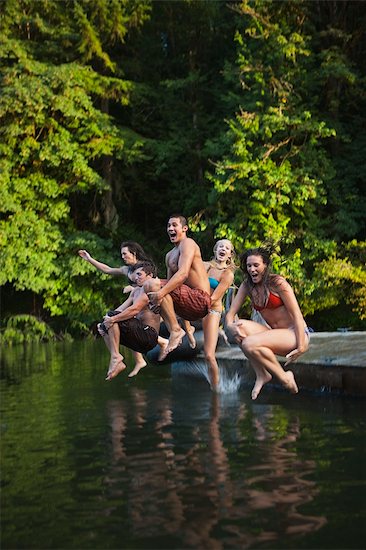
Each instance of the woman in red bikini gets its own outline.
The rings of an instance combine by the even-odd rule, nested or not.
[[[309,348],[309,332],[292,288],[288,282],[281,276],[270,273],[271,260],[268,251],[263,248],[255,248],[246,251],[241,257],[240,266],[246,278],[241,285],[226,317],[226,329],[239,345],[256,373],[256,381],[252,391],[252,399],[256,399],[264,385],[270,381],[273,374],[291,393],[299,393],[292,371],[285,371],[277,360],[276,355],[285,356],[287,360],[285,366],[294,361]],[[267,325],[250,320],[234,319],[244,302],[246,297],[250,297],[253,309],[259,312]]]

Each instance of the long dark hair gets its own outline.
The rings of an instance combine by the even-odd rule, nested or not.
[[[260,256],[266,266],[263,276],[262,281],[267,293],[269,290],[269,281],[272,271],[271,251],[264,247],[258,247],[256,248],[247,249],[240,257],[240,267],[245,277],[247,286],[251,294],[255,286],[247,270],[247,260],[249,256]]]
[[[122,250],[122,248],[127,247],[132,254],[135,254],[137,262],[138,261],[139,262],[143,261],[147,261],[151,262],[151,260],[147,255],[141,245],[134,241],[125,241],[121,243],[120,249]]]

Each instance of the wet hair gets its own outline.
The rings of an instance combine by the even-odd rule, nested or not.
[[[182,214],[176,213],[174,213],[169,216],[168,220],[172,218],[178,218],[180,221],[182,225],[182,227],[185,226],[189,227],[188,226],[188,222],[186,218]]]
[[[121,243],[120,249],[122,250],[122,248],[126,247],[129,249],[130,253],[134,254],[136,256],[136,260],[140,262],[143,261],[151,261],[149,257],[146,254],[144,250],[141,245],[140,246],[137,242],[131,241],[125,241]]]
[[[240,256],[240,267],[244,274],[246,278],[246,282],[249,288],[253,289],[255,285],[252,280],[248,273],[247,268],[247,260],[249,256],[257,256],[261,257],[263,261],[266,266],[263,276],[263,283],[266,288],[270,287],[269,286],[269,280],[271,273],[272,265],[271,256],[271,252],[267,248],[261,247],[254,248],[248,249]]]
[[[211,263],[215,261],[216,259],[216,254],[217,248],[219,243],[223,241],[227,241],[230,243],[231,247],[231,257],[227,259],[226,264],[227,262],[227,267],[229,267],[233,269],[237,269],[237,265],[235,265],[235,259],[236,253],[233,245],[230,239],[224,238],[217,240],[213,248],[214,256],[211,261]]]
[[[149,261],[143,261],[135,264],[132,268],[132,273],[136,271],[138,269],[142,269],[146,274],[147,275],[152,275],[153,278],[157,277],[157,269],[153,262]]]

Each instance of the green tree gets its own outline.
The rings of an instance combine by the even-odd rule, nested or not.
[[[129,125],[146,138],[145,159],[139,170],[123,171],[131,184],[127,196],[123,195],[133,217],[138,209],[141,224],[149,235],[150,240],[162,241],[167,217],[172,211],[183,211],[189,217],[204,209],[210,184],[204,176],[211,157],[218,155],[212,144],[221,127],[226,111],[221,102],[225,84],[221,76],[226,58],[231,58],[235,52],[233,38],[235,13],[229,9],[226,1],[184,1],[177,2],[153,1],[151,18],[144,26],[143,32],[132,36],[123,61],[126,73],[132,79],[139,79],[139,85],[132,92]]]
[[[108,100],[122,106],[128,103],[132,83],[104,73],[114,71],[113,63],[98,35],[123,40],[130,20],[136,25],[142,3],[129,4],[123,8],[119,2],[100,1],[94,4],[92,13],[87,14],[79,2],[4,2],[0,25],[1,34],[0,53],[1,78],[0,109],[1,134],[0,153],[1,188],[0,195],[0,233],[1,237],[0,284],[11,283],[18,290],[28,290],[38,295],[51,315],[69,315],[71,319],[90,321],[105,303],[102,291],[90,293],[87,316],[76,307],[85,297],[82,280],[77,287],[71,281],[75,270],[72,265],[77,243],[79,247],[93,244],[93,240],[85,241],[78,229],[91,224],[94,216],[98,220],[98,211],[91,212],[88,203],[83,204],[82,196],[93,194],[96,198],[110,189],[105,174],[105,162],[111,158],[125,164],[137,162],[140,156],[141,139],[120,124],[100,106]],[[94,28],[94,18],[110,7],[124,16]],[[103,243],[99,240],[99,250],[106,253],[111,244],[107,238]],[[99,72],[92,64],[104,66]]]
[[[321,72],[316,70],[320,59],[312,55],[312,32],[314,28],[311,15],[311,7],[308,3],[268,2],[257,0],[241,2],[238,8],[241,15],[241,25],[236,35],[238,50],[236,66],[227,67],[229,82],[236,80],[240,87],[232,98],[238,102],[235,117],[228,120],[229,129],[225,137],[226,153],[221,161],[216,163],[215,172],[209,176],[214,186],[210,199],[212,206],[207,213],[208,223],[214,224],[217,236],[227,236],[234,241],[239,249],[269,241],[277,244],[277,251],[282,258],[275,259],[275,266],[291,279],[305,313],[314,313],[314,297],[319,308],[328,308],[335,303],[335,295],[330,284],[319,284],[320,275],[329,263],[334,274],[342,258],[346,261],[341,249],[337,249],[336,234],[333,230],[332,222],[325,214],[329,202],[335,208],[334,198],[346,184],[344,180],[330,193],[336,177],[336,163],[332,162],[331,139],[336,140],[338,126],[331,117],[321,114],[319,95],[315,97],[313,88],[320,88]],[[351,303],[361,316],[364,309],[359,291],[364,279],[360,272],[363,268],[347,261],[348,268],[339,279],[337,303]],[[347,189],[351,195],[354,185],[351,181]],[[342,212],[350,212],[349,201]],[[357,211],[351,220],[357,224]],[[325,291],[319,299],[319,289]]]

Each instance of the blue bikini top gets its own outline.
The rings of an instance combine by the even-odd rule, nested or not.
[[[216,289],[219,284],[219,281],[216,279],[209,277],[209,281],[211,289]]]

